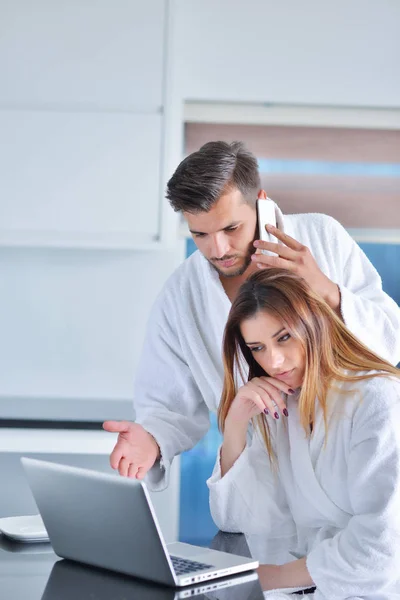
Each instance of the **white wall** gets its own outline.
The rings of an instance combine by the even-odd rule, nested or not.
[[[21,249],[0,249],[0,360],[2,375],[0,385],[0,406],[2,418],[43,417],[73,420],[90,416],[95,420],[120,416],[134,416],[131,410],[134,374],[142,343],[149,310],[165,279],[180,262],[183,255],[183,247],[180,243],[175,249],[158,252]],[[69,399],[88,404],[84,414],[69,410]],[[30,397],[34,403],[29,414],[22,410]],[[112,401],[126,401],[126,410],[121,414],[122,403],[115,404],[114,416]],[[45,413],[42,408],[46,399],[53,401],[50,409],[48,401]]]
[[[173,18],[168,0],[97,0],[72,0],[65,5],[47,0],[16,0],[11,4],[0,1],[0,235],[0,365],[0,417],[100,421],[105,418],[132,417],[133,379],[151,304],[166,279],[184,257],[184,243],[176,238],[177,219],[164,198],[165,183],[179,161],[181,153],[180,99],[174,93]]]
[[[180,0],[177,23],[179,34],[179,65],[183,95],[186,99],[226,101],[390,107],[400,107],[400,2],[396,0],[338,0],[334,2],[283,0]]]
[[[180,100],[174,94],[174,71],[170,49],[173,23],[168,0],[72,0],[65,2],[18,0],[0,2],[0,419],[27,419],[100,422],[108,418],[133,418],[133,382],[150,308],[164,281],[184,258],[184,242],[176,240],[177,218],[166,206],[163,187],[181,156]],[[106,432],[0,428],[0,460],[3,486],[7,488],[0,501],[0,516],[37,511],[19,462],[22,453],[109,471],[109,453],[116,437]],[[177,538],[179,513],[179,460],[174,463],[171,487],[155,497],[156,511],[169,541]]]

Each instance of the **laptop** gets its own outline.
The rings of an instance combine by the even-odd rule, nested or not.
[[[70,466],[23,457],[21,459],[31,489],[55,553],[61,557],[175,587],[186,586],[255,569],[259,566],[257,560],[179,542],[166,545],[146,486],[142,481]]]
[[[48,580],[41,600],[70,600],[73,592],[74,600],[86,600],[91,597],[100,600],[181,600],[195,597],[199,600],[207,599],[230,600],[237,598],[241,600],[265,600],[255,571],[251,571],[245,574],[234,575],[233,577],[219,579],[179,589],[148,582],[144,580],[108,572],[102,569],[85,566],[69,560],[61,559],[54,564]]]

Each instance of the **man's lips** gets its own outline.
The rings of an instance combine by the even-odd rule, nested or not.
[[[234,257],[226,260],[222,260],[216,261],[216,264],[224,268],[228,268],[233,265],[236,261],[236,257]]]

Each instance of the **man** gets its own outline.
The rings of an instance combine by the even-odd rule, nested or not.
[[[181,162],[167,186],[167,196],[174,210],[183,213],[198,250],[181,265],[169,279],[155,303],[150,317],[141,361],[138,368],[134,397],[137,423],[108,421],[104,425],[105,430],[119,433],[118,440],[110,458],[111,466],[124,476],[142,479],[147,473],[147,481],[152,489],[162,489],[167,484],[169,467],[174,456],[194,446],[209,429],[209,411],[217,410],[222,389],[223,367],[221,352],[223,332],[232,301],[243,281],[256,269],[277,266],[296,271],[312,286],[341,317],[350,330],[363,342],[381,356],[396,364],[400,358],[400,308],[383,292],[379,275],[361,250],[339,223],[329,216],[318,214],[283,215],[276,205],[277,229],[272,230],[280,245],[257,241],[256,196],[267,197],[262,191],[256,158],[240,143],[210,142]],[[256,252],[256,248],[273,250],[278,256],[269,256]]]

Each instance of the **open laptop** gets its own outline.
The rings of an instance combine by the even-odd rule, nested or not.
[[[55,553],[62,557],[175,587],[186,586],[255,569],[260,564],[256,560],[178,542],[166,545],[164,540],[145,484],[141,481],[74,467],[23,457],[22,462],[33,494]]]

